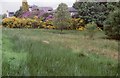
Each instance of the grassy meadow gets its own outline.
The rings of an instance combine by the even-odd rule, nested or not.
[[[64,30],[62,34],[59,33],[61,32],[57,30],[37,29],[7,29],[3,28],[2,33],[2,60],[3,58],[2,67],[2,75],[5,76],[113,76],[117,75],[117,71],[118,71],[117,67],[118,61],[118,42],[115,40],[110,40],[103,38],[105,37],[104,32],[101,31],[97,32],[95,36],[94,35],[94,40],[90,39],[87,38],[84,31]]]
[[[2,75],[2,29],[0,29],[0,78]]]
[[[0,78],[2,74],[2,31],[1,27],[2,21],[2,15],[0,15]]]

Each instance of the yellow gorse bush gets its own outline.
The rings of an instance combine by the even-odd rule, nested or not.
[[[85,30],[85,27],[81,26],[77,28],[76,29],[76,30],[80,30],[81,31]]]
[[[13,28],[38,28],[53,29],[58,29],[55,27],[58,27],[53,25],[53,20],[51,19],[44,21],[43,21],[36,16],[32,19],[30,18],[18,18],[14,17],[4,18],[2,22],[2,23],[4,27]],[[85,21],[83,19],[79,18],[72,18],[71,21],[72,19],[71,25],[73,26],[68,26],[67,29],[71,29],[69,30],[73,29],[82,31],[86,29],[87,29],[91,30],[89,29],[93,27],[87,28],[89,27],[85,25]],[[98,30],[102,30],[98,27],[97,28]]]
[[[12,17],[8,18],[3,19],[2,24],[3,22],[3,25],[10,28],[14,28],[16,24],[18,24],[20,22],[18,18]]]
[[[83,19],[79,18],[72,18],[72,29],[80,30],[84,30],[85,22]]]
[[[52,19],[48,19],[50,20],[46,20],[46,21],[42,23],[42,27],[46,29],[55,29],[57,27],[53,26],[53,22]]]
[[[53,26],[52,20],[48,20],[44,22],[36,16],[32,19],[30,18],[18,18],[14,17],[4,18],[2,22],[2,23],[4,27],[13,28],[44,28],[51,29],[55,29],[55,26]]]

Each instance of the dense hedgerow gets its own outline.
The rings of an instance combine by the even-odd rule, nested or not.
[[[2,24],[4,27],[11,28],[38,28],[53,29],[57,29],[57,26],[54,26],[53,21],[55,20],[51,19],[48,19],[44,21],[36,16],[32,19],[30,18],[18,18],[14,17],[4,18],[2,22]],[[63,29],[69,29],[70,30],[74,29],[79,30],[84,30],[84,28],[85,24],[83,19],[79,18],[71,18],[71,23],[70,21],[71,26],[69,26]]]
[[[118,9],[115,10],[115,11],[111,13],[105,23],[106,23],[105,28],[104,26],[105,34],[108,35],[108,37],[116,39],[120,39],[120,10]]]
[[[12,28],[36,28],[40,29],[38,28],[51,29],[58,29],[58,27],[53,24],[54,22],[52,21],[55,21],[51,18],[52,19],[48,19],[44,21],[43,20],[42,18],[38,18],[37,16],[33,16],[35,17],[31,19],[32,18],[18,18],[14,17],[4,18],[2,22],[3,27]],[[86,27],[84,26],[86,26],[85,22],[86,21],[80,18],[71,18],[70,21],[71,19],[70,25],[62,29],[71,30],[77,30],[82,31],[86,29]]]

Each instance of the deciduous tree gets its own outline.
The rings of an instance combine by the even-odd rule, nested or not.
[[[29,6],[27,0],[23,0],[22,3],[22,11],[24,12],[29,11]]]
[[[70,12],[68,10],[68,6],[64,3],[63,3],[59,4],[59,5],[56,12],[55,11],[54,20],[54,24],[57,28],[61,29],[61,33],[64,28],[65,30],[65,28],[70,26],[72,24],[70,23],[71,17]]]

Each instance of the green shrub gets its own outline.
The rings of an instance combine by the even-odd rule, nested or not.
[[[118,39],[120,39],[120,31],[119,33],[120,27],[120,10],[118,9],[115,10],[115,11],[111,13],[105,22],[106,26],[105,24],[104,29],[106,35],[111,38]]]
[[[96,31],[98,30],[97,27],[96,23],[92,22],[90,23],[89,23],[85,26],[86,30],[86,35],[88,35],[90,39],[93,39]]]

